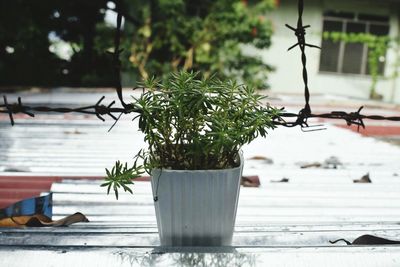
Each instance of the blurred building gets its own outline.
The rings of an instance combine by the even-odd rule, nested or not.
[[[303,21],[305,25],[312,25],[307,30],[306,39],[307,43],[322,46],[322,50],[310,48],[306,48],[310,88],[312,93],[334,94],[360,98],[368,98],[371,84],[371,77],[368,70],[368,48],[366,44],[356,43],[333,42],[322,38],[322,32],[331,31],[351,33],[369,33],[382,36],[387,35],[394,39],[399,37],[400,5],[400,0],[340,0],[335,1],[323,0],[306,0]],[[300,50],[296,49],[286,52],[288,48],[297,42],[292,30],[285,28],[285,23],[295,27],[297,22],[297,0],[280,0],[278,4],[277,10],[271,15],[274,27],[273,44],[270,49],[262,52],[262,56],[265,61],[276,67],[276,71],[270,75],[269,83],[273,92],[302,93]],[[394,77],[399,69],[400,58],[398,43],[388,50],[385,57],[380,57],[379,70],[381,74],[376,89],[378,94],[382,95],[384,101],[400,103],[400,78]]]

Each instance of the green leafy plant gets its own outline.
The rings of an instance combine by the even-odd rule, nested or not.
[[[386,36],[379,36],[367,33],[354,33],[332,32],[323,32],[323,38],[334,42],[357,43],[362,43],[367,45],[368,49],[368,60],[369,74],[371,75],[370,98],[373,99],[378,97],[376,92],[376,88],[379,76],[379,68],[380,58],[385,56],[386,52],[389,47],[390,41],[390,37]]]
[[[107,187],[107,194],[111,193],[110,192],[111,188],[113,188],[117,200],[118,198],[118,190],[121,186],[125,192],[133,193],[131,189],[127,186],[133,184],[132,179],[139,176],[143,173],[139,168],[134,167],[128,168],[127,163],[123,164],[117,161],[111,171],[106,169],[107,178],[106,176],[105,181],[100,187]]]
[[[115,192],[120,187],[124,188],[131,183],[130,177],[145,171],[149,174],[153,168],[184,170],[224,169],[239,166],[238,152],[243,145],[249,143],[259,136],[266,137],[267,130],[275,128],[274,120],[279,119],[280,110],[261,103],[265,97],[256,93],[254,89],[230,80],[223,81],[214,77],[204,78],[199,73],[183,71],[171,74],[161,82],[154,78],[146,80],[143,85],[147,90],[140,97],[133,100],[132,107],[138,114],[135,118],[138,122],[139,130],[145,134],[144,139],[148,146],[146,150],[142,150],[135,156],[135,163],[132,168],[124,167],[118,162],[111,172],[107,170],[108,182],[104,186],[113,187]],[[140,160],[141,164],[137,164]]]

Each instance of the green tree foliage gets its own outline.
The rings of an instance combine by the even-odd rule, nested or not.
[[[139,21],[138,25],[127,25],[126,31],[127,43],[126,47],[129,53],[128,59],[133,69],[138,70],[140,76],[145,79],[153,75],[159,76],[179,69],[201,71],[207,76],[215,73],[221,78],[235,78],[257,88],[266,88],[267,75],[271,68],[258,57],[243,54],[243,45],[251,45],[261,49],[270,47],[272,29],[270,21],[264,16],[273,8],[273,1],[269,0],[250,1],[230,0],[207,0],[195,2],[187,0],[159,0],[143,1],[137,0],[135,1],[126,1],[127,6],[131,13]]]
[[[4,85],[11,85],[15,84],[22,85],[31,83],[34,84],[40,84],[45,80],[59,79],[60,67],[61,61],[53,54],[49,50],[48,34],[51,30],[49,23],[49,17],[52,11],[50,1],[46,0],[40,1],[30,1],[20,0],[10,1],[0,0],[0,83]]]
[[[133,81],[155,75],[159,76],[178,69],[202,71],[206,76],[215,73],[221,78],[235,78],[257,88],[265,88],[268,72],[272,69],[259,58],[244,54],[242,45],[251,45],[261,49],[269,47],[272,30],[270,22],[265,16],[273,8],[272,0],[206,0],[197,2],[186,0],[45,0],[38,1],[21,0],[0,0],[0,85],[40,85],[97,86],[112,86],[114,78],[111,57],[105,52],[113,47],[113,36],[115,29],[104,22],[105,13],[112,2],[126,17],[123,36],[124,53],[121,58],[123,62],[122,68],[125,73],[133,77]],[[50,35],[71,45],[74,53],[70,59],[62,59],[50,51],[51,41]]]
[[[12,1],[0,0],[0,85],[40,85],[44,86],[65,85],[80,86],[111,85],[112,78],[110,73],[111,65],[111,59],[104,51],[97,48],[104,48],[106,44],[112,46],[113,35],[111,35],[113,29],[105,26],[104,19],[107,0],[90,0],[86,1],[72,0],[43,0],[39,1],[19,0]],[[73,57],[68,61],[61,59],[50,51],[51,42],[49,34],[71,44],[74,49]]]
[[[105,13],[107,9],[107,0],[88,0],[84,1],[76,0],[60,0],[53,2],[54,12],[52,16],[52,22],[53,28],[57,36],[63,40],[70,43],[74,48],[74,53],[68,66],[68,77],[70,84],[84,86],[92,86],[97,85],[112,86],[112,62],[110,56],[106,54],[106,47],[111,47],[113,42],[113,29],[105,25],[104,21]],[[53,15],[57,12],[57,16]]]

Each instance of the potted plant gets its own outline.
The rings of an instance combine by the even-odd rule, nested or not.
[[[144,133],[147,149],[139,151],[132,168],[117,162],[112,170],[107,170],[106,182],[102,185],[108,187],[108,192],[113,189],[118,199],[118,188],[133,192],[128,186],[132,183],[131,178],[136,177],[146,172],[150,174],[160,240],[162,245],[184,246],[210,246],[231,245],[235,221],[243,162],[241,147],[259,136],[265,137],[268,129],[273,129],[275,126],[273,121],[279,117],[280,111],[268,105],[263,106],[261,102],[264,97],[256,93],[254,89],[239,84],[233,81],[222,81],[214,77],[207,78],[201,77],[199,73],[187,72],[171,73],[163,82],[153,79],[146,80],[142,86],[146,89],[139,98],[135,98],[131,106],[136,115],[140,131]]]

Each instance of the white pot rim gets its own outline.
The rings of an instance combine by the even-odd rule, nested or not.
[[[203,172],[201,173],[208,172],[224,172],[228,170],[236,170],[241,168],[240,164],[239,166],[234,168],[220,169],[216,169],[192,170],[184,170],[166,169],[153,169],[152,172],[154,171],[169,172],[186,173],[191,172],[189,173],[198,172]]]
[[[205,173],[212,173],[225,172],[231,170],[233,171],[242,168],[242,167],[244,163],[243,152],[241,149],[238,154],[239,154],[240,161],[240,165],[236,167],[232,168],[220,169],[206,169],[186,170],[180,170],[163,168],[161,169],[158,168],[154,169],[151,170],[151,173],[153,173],[153,171],[160,172],[167,172],[186,173],[194,173],[198,172]]]

